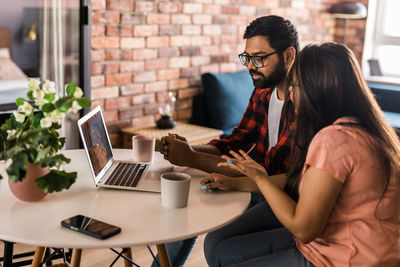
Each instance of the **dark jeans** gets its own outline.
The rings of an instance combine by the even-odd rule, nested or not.
[[[263,201],[250,208],[234,222],[222,228],[208,234],[205,239],[204,246],[204,252],[208,265],[212,267],[229,266],[312,266],[297,249],[291,233],[282,226],[273,213],[266,201]]]

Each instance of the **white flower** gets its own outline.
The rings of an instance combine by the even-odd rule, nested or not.
[[[16,112],[15,110],[13,113],[13,114],[17,122],[23,123],[25,119],[26,115],[25,117],[25,114]]]
[[[7,135],[8,133],[7,139],[9,139],[15,135],[16,134],[16,130],[14,129],[10,130],[7,130]]]
[[[28,86],[30,90],[34,90],[39,88],[39,85],[37,81],[33,79],[29,79]]]
[[[44,99],[44,95],[45,95],[43,91],[38,89],[37,90],[33,90],[32,96],[35,98],[35,104],[40,107],[46,103],[48,102],[48,101]]]
[[[83,96],[83,92],[81,88],[80,87],[76,87],[76,89],[73,95],[74,98],[81,98]]]
[[[83,108],[76,102],[78,101],[73,101],[73,102],[72,106],[70,110],[74,113],[76,113],[81,109]]]
[[[40,121],[40,124],[42,128],[47,128],[51,127],[52,123],[52,119],[49,117],[44,117],[46,118],[42,118]]]
[[[51,113],[47,114],[48,116],[51,120],[51,122],[61,124],[62,120],[63,118],[64,120],[65,115],[66,114],[62,112],[56,109],[57,110],[52,111]]]
[[[28,115],[33,111],[33,107],[28,103],[30,102],[25,101],[24,104],[19,106],[18,109],[20,111],[21,111],[27,115]]]
[[[55,93],[55,82],[47,80],[45,80],[42,87],[44,92],[47,94]]]

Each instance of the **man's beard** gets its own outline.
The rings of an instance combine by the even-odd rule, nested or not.
[[[273,72],[267,77],[265,77],[263,73],[257,71],[252,69],[249,70],[250,75],[256,74],[261,76],[263,78],[256,80],[253,79],[253,83],[254,87],[258,89],[273,88],[282,81],[285,77],[286,76],[286,72],[283,59],[280,59],[278,64]]]

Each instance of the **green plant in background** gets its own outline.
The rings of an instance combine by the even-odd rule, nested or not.
[[[67,172],[61,169],[62,163],[69,163],[70,159],[57,152],[65,145],[65,138],[59,136],[58,130],[61,128],[61,123],[67,112],[71,112],[75,113],[84,108],[89,108],[91,104],[89,100],[83,97],[83,91],[73,83],[70,83],[65,86],[66,92],[66,97],[60,98],[55,92],[55,83],[51,81],[46,80],[39,83],[34,79],[30,79],[28,84],[29,90],[27,94],[28,100],[21,98],[16,98],[16,104],[19,110],[13,112],[8,120],[0,126],[0,148],[4,160],[11,160],[11,163],[6,170],[9,179],[14,182],[22,181],[25,177],[28,163],[32,163],[40,167],[47,167],[51,170],[48,174],[35,180],[36,185],[46,193],[68,189],[75,181],[77,176],[77,172]]]

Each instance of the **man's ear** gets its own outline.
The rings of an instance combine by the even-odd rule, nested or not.
[[[285,66],[286,70],[290,69],[295,59],[296,51],[294,47],[290,46],[283,52],[283,56],[285,64]]]

